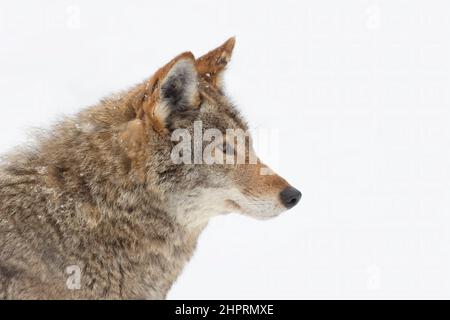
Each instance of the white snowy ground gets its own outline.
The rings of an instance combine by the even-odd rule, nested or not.
[[[109,94],[142,80],[178,53],[190,49],[198,56],[234,35],[238,38],[234,56],[225,79],[230,94],[255,128],[268,133],[272,140],[268,148],[260,147],[262,157],[303,193],[303,199],[295,209],[272,221],[260,222],[236,215],[214,219],[202,236],[195,256],[169,294],[170,299],[230,298],[235,299],[362,298],[450,298],[450,98],[450,26],[448,1],[365,0],[327,1],[210,1],[77,1],[0,1],[0,7],[0,153],[25,140],[26,127],[47,125],[59,115],[73,113]]]

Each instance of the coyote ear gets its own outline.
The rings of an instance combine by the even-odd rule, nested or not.
[[[221,75],[231,58],[235,43],[235,39],[233,36],[220,46],[204,55],[196,60],[196,65],[198,72],[201,77],[215,86],[220,86],[220,81]]]
[[[174,120],[178,117],[182,117],[184,113],[189,113],[198,107],[200,101],[198,87],[198,74],[195,65],[195,59],[191,52],[185,52],[175,58],[159,70],[156,73],[150,80],[151,88],[151,95],[147,104],[144,108],[145,112],[151,119],[154,124],[160,129],[173,127]]]

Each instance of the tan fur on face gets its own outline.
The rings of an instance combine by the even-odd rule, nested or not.
[[[241,186],[243,193],[254,196],[263,197],[279,194],[278,193],[289,185],[283,178],[276,174],[270,174],[268,175],[262,174],[268,168],[258,160],[258,164],[250,164],[238,165],[235,171],[234,178],[237,185]]]
[[[267,167],[258,160],[258,164],[247,164],[237,165],[233,171],[232,182],[237,191],[228,198],[228,205],[233,208],[238,212],[258,218],[263,219],[269,218],[277,215],[285,210],[279,199],[280,192],[290,185],[277,174],[265,175],[260,173],[268,169]]]

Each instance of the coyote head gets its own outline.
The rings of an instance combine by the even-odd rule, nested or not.
[[[142,103],[136,111],[137,120],[129,122],[126,136],[133,135],[133,131],[145,131],[145,144],[150,151],[144,165],[148,181],[156,189],[163,191],[165,202],[176,215],[187,222],[203,222],[213,215],[231,212],[238,212],[261,219],[273,217],[297,204],[302,194],[287,183],[284,179],[270,171],[257,157],[253,150],[246,123],[224,93],[221,81],[222,74],[231,57],[236,39],[231,38],[222,45],[197,59],[189,52],[182,53],[160,69],[145,84],[145,94]]]

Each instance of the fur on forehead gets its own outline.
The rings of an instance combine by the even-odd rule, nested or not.
[[[237,128],[247,131],[249,126],[242,116],[239,111],[231,101],[215,87],[211,87],[206,81],[199,81],[199,89],[202,101],[201,107],[200,109],[202,114],[201,117],[203,121],[205,117],[214,122],[210,124],[215,125],[218,129]]]

